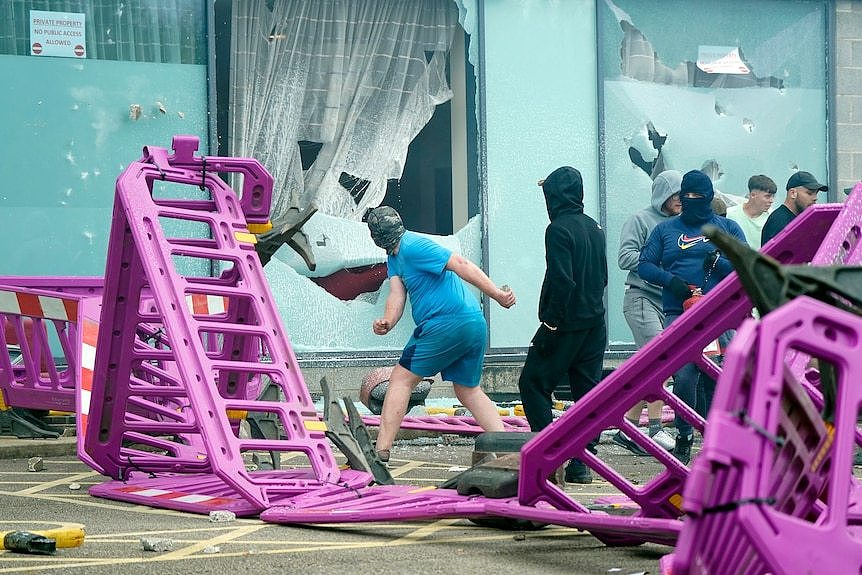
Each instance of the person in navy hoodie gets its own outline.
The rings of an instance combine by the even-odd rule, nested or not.
[[[684,312],[683,304],[699,292],[705,294],[733,270],[731,264],[702,233],[702,227],[707,224],[715,225],[745,243],[744,232],[736,222],[716,215],[711,205],[714,195],[713,184],[706,174],[698,170],[691,170],[683,176],[680,190],[681,214],[658,224],[651,233],[641,253],[637,274],[647,282],[662,286],[662,302],[666,328]],[[674,394],[694,409],[699,371],[694,364],[687,364],[674,374]],[[673,453],[684,464],[689,464],[693,431],[691,424],[678,415],[675,420],[678,436]]]

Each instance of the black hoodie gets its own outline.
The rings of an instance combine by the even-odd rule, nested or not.
[[[567,166],[556,169],[543,181],[542,185],[550,221],[545,233],[546,270],[539,301],[539,320],[550,326],[559,328],[565,332],[591,328],[604,322],[605,309],[603,299],[608,277],[605,236],[601,227],[591,218],[583,213],[583,181],[579,171]]]

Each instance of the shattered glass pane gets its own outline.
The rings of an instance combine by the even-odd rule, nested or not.
[[[776,0],[757,2],[739,0],[717,3],[701,0],[670,0],[659,2],[636,0],[607,0],[599,3],[599,23],[604,41],[600,51],[604,98],[604,150],[609,266],[609,334],[611,343],[629,343],[633,339],[621,313],[626,273],[615,264],[622,224],[635,212],[649,205],[652,178],[665,168],[684,172],[699,168],[712,177],[716,189],[727,204],[743,202],[750,175],[767,174],[779,186],[774,208],[784,200],[784,185],[795,169],[806,170],[826,179],[826,4],[818,1],[785,2]]]

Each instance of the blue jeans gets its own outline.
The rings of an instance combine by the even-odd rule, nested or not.
[[[674,374],[673,393],[691,408],[695,410],[697,401],[697,386],[701,371],[692,363],[688,363],[683,366]],[[674,423],[680,437],[690,437],[693,433],[691,424],[677,413]],[[667,315],[665,325],[666,328],[672,324],[680,315]]]

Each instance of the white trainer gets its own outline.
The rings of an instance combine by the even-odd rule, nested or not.
[[[650,437],[663,448],[669,451],[673,450],[675,446],[675,442],[674,438],[663,429],[660,430]]]

